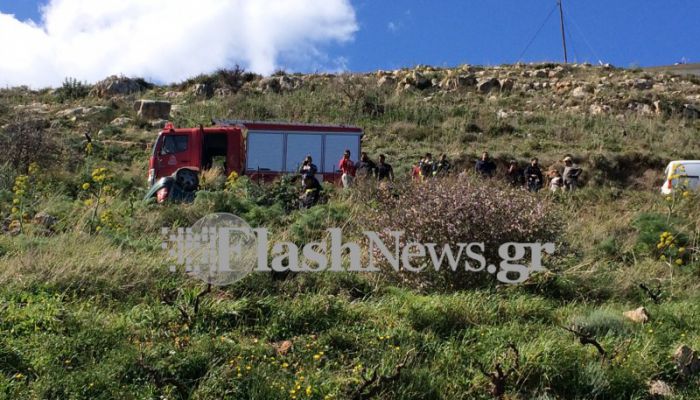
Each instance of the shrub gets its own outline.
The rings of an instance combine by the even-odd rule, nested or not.
[[[42,167],[51,167],[60,152],[60,148],[51,134],[48,121],[43,119],[38,119],[27,116],[19,115],[11,122],[5,126],[0,134],[0,146],[3,150],[0,154],[0,164],[10,164],[16,171],[27,172],[30,164],[35,163]]]
[[[61,87],[56,90],[56,94],[60,102],[64,102],[68,100],[74,100],[81,99],[85,97],[89,94],[90,88],[87,84],[80,81],[76,79],[71,77],[66,77]]]
[[[443,245],[451,245],[456,255],[456,243],[484,243],[483,253],[488,263],[496,263],[498,259],[498,248],[502,243],[513,242],[527,243],[536,242],[546,242],[555,239],[560,230],[560,225],[548,202],[521,190],[501,187],[494,181],[487,182],[464,177],[459,178],[431,180],[422,184],[410,184],[397,188],[392,192],[380,192],[378,202],[368,217],[368,225],[379,233],[385,244],[394,242],[389,231],[403,231],[402,244],[414,241],[421,243],[436,243],[439,257]],[[485,274],[477,274],[459,268],[453,273],[444,261],[440,274],[453,286],[466,286],[480,281]],[[413,259],[416,267],[426,264],[431,259],[427,256]],[[384,260],[379,254],[377,260]],[[463,256],[458,261],[463,262]]]

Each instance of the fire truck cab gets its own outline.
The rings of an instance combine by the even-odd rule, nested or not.
[[[170,123],[160,132],[153,146],[153,151],[149,163],[148,184],[152,185],[161,177],[169,176],[179,169],[186,168],[198,171],[208,169],[216,165],[222,167],[228,176],[232,171],[256,179],[267,181],[283,174],[296,173],[306,156],[310,155],[318,168],[317,179],[336,182],[340,179],[338,163],[346,149],[350,150],[354,160],[358,160],[361,147],[362,129],[357,127],[231,120],[215,120],[212,127],[176,128]]]

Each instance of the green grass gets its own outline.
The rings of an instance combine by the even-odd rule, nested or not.
[[[364,146],[371,154],[385,152],[402,180],[420,154],[446,152],[459,169],[472,169],[472,160],[486,148],[500,160],[538,156],[547,168],[569,152],[581,158],[588,185],[574,194],[537,194],[559,214],[565,228],[557,239],[559,253],[545,260],[547,271],[518,286],[484,285],[457,291],[439,285],[428,290],[390,273],[320,273],[283,276],[256,273],[235,284],[198,297],[205,287],[199,281],[168,272],[169,263],[161,248],[160,227],[187,227],[209,212],[233,212],[255,225],[271,228],[273,240],[288,240],[301,244],[322,238],[327,227],[342,225],[347,240],[359,237],[373,202],[361,198],[373,192],[330,190],[328,203],[301,212],[292,206],[297,189],[288,182],[260,187],[243,179],[225,189],[215,182],[190,205],[145,205],[139,201],[145,191],[146,164],[156,131],[137,118],[130,104],[136,97],[105,100],[17,88],[0,90],[0,126],[19,115],[16,105],[47,103],[52,136],[60,145],[57,163],[45,164],[39,156],[40,172],[32,176],[22,204],[30,216],[43,211],[57,218],[52,234],[27,220],[20,235],[0,234],[0,398],[93,399],[129,398],[260,399],[349,399],[361,389],[364,375],[392,376],[400,363],[407,362],[395,379],[371,386],[381,399],[490,399],[491,382],[479,369],[493,371],[498,361],[507,369],[516,364],[509,343],[519,350],[518,366],[505,383],[507,399],[646,399],[648,381],[661,378],[672,385],[677,399],[699,398],[698,376],[682,379],[675,374],[671,356],[681,343],[700,351],[700,263],[697,258],[698,197],[664,199],[656,193],[658,174],[667,159],[693,156],[700,149],[695,138],[699,123],[671,115],[650,118],[626,111],[626,100],[646,97],[614,87],[601,89],[600,98],[617,107],[612,114],[595,116],[557,108],[588,105],[552,92],[511,92],[488,97],[468,91],[395,93],[393,88],[378,88],[372,75],[343,75],[333,78],[309,78],[299,90],[277,94],[238,88],[225,71],[170,87],[153,87],[141,97],[164,99],[165,91],[182,90],[173,119],[177,126],[208,124],[213,117],[360,125],[366,130]],[[26,170],[0,166],[0,217],[13,219],[14,180]],[[95,217],[91,194],[81,187],[100,166],[110,169],[109,190]],[[660,259],[659,234],[670,230],[687,249],[681,266]],[[232,96],[199,100],[187,93],[189,83],[218,82],[236,87]],[[106,105],[109,110],[72,119],[54,117],[57,110],[91,105]],[[606,360],[565,328],[575,327],[594,336],[609,356]],[[644,325],[627,321],[622,312],[645,306],[652,318]],[[571,72],[576,79],[593,81],[611,72],[584,68]],[[638,287],[641,282],[662,292],[658,305]],[[110,120],[123,115],[135,121],[122,128],[108,127]],[[93,133],[93,153],[85,153],[84,131]],[[293,346],[282,354],[275,349],[288,339]],[[681,101],[670,91],[658,95],[667,101]],[[619,80],[642,72],[614,71]],[[499,120],[498,110],[518,111]]]

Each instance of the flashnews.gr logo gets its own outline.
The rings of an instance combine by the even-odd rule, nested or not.
[[[362,247],[357,243],[343,241],[341,228],[327,228],[331,244],[326,240],[307,243],[300,248],[293,242],[277,242],[270,246],[269,233],[265,228],[252,228],[240,217],[226,213],[215,213],[203,217],[190,228],[178,228],[174,233],[168,228],[163,228],[162,233],[168,238],[162,245],[176,263],[169,268],[173,272],[177,272],[177,265],[184,266],[185,272],[213,285],[224,286],[242,279],[252,272],[318,272],[323,271],[344,272],[379,272],[376,255],[381,255],[393,270],[418,273],[425,270],[427,261],[415,266],[411,259],[428,259],[437,272],[445,265],[453,271],[488,272],[495,275],[500,282],[513,284],[524,282],[534,272],[543,271],[542,261],[543,253],[552,254],[555,250],[554,243],[503,243],[498,248],[499,265],[487,264],[484,242],[458,243],[454,246],[446,244],[408,242],[401,245],[402,231],[389,231],[393,243],[387,245],[376,232],[367,231],[363,233],[368,242],[367,255],[368,265],[362,266]],[[529,249],[530,265],[522,263]],[[343,255],[347,258],[346,268],[343,263]]]

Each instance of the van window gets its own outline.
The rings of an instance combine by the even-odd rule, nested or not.
[[[307,155],[311,155],[314,164],[320,165],[322,152],[322,135],[318,134],[301,134],[289,133],[287,136],[287,150],[285,172],[297,172],[303,161]]]
[[[168,135],[164,137],[163,145],[160,152],[161,155],[165,155],[187,151],[189,142],[189,135]]]
[[[248,134],[248,141],[246,169],[250,171],[273,171],[278,172],[283,170],[284,142],[284,133],[261,133],[257,132]]]
[[[329,173],[338,172],[338,164],[343,155],[344,151],[348,148],[351,152],[351,160],[355,161],[359,160],[359,154],[360,139],[359,135],[351,135],[346,134],[342,135],[327,135],[325,139],[324,159],[323,172]]]

